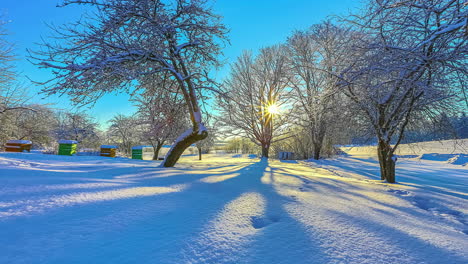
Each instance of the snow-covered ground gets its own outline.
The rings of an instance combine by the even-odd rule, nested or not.
[[[397,179],[400,184],[388,184],[378,181],[378,162],[362,150],[359,155],[352,155],[315,162],[260,160],[247,156],[205,155],[203,161],[197,161],[195,156],[185,156],[177,168],[161,169],[158,162],[117,158],[45,155],[37,153],[0,153],[0,263],[373,263],[468,263],[468,167],[438,160],[428,160],[411,156],[398,161]]]

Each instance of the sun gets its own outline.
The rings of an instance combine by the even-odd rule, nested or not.
[[[273,115],[275,114],[279,114],[280,110],[278,105],[274,104],[272,104],[267,107],[267,111],[268,113]]]

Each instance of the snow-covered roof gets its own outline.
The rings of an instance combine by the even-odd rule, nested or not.
[[[119,148],[118,147],[114,145],[102,145],[99,147],[104,148],[115,149]]]
[[[78,142],[74,140],[59,140],[58,143],[61,144],[78,144]]]
[[[7,143],[11,143],[24,144],[32,144],[32,142],[28,140],[8,140]]]
[[[141,146],[135,146],[131,148],[133,149],[137,149],[150,148],[154,148],[151,146],[147,146],[143,145]]]

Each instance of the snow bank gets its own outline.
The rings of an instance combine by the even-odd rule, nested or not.
[[[422,160],[426,160],[444,162],[456,165],[461,165],[465,166],[468,162],[468,154],[461,154],[463,153],[455,154],[447,154],[432,153],[428,154],[424,154],[418,157],[418,158]]]
[[[406,144],[402,144],[397,148],[396,155],[402,156],[415,155],[419,156],[425,154],[437,153],[438,154],[451,154],[456,155],[456,153],[468,153],[468,139],[463,139],[461,140],[455,140],[433,141],[414,143]],[[377,146],[343,146],[339,148],[349,155],[366,156],[377,156]]]

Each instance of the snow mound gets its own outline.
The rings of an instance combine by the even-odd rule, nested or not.
[[[424,160],[435,161],[444,162],[455,165],[461,165],[465,166],[468,162],[468,155],[460,153],[456,154],[444,154],[434,153],[431,153],[427,154],[422,154],[419,158],[420,160]]]
[[[448,160],[448,163],[456,165],[460,165],[465,166],[468,164],[468,154],[457,154]]]

